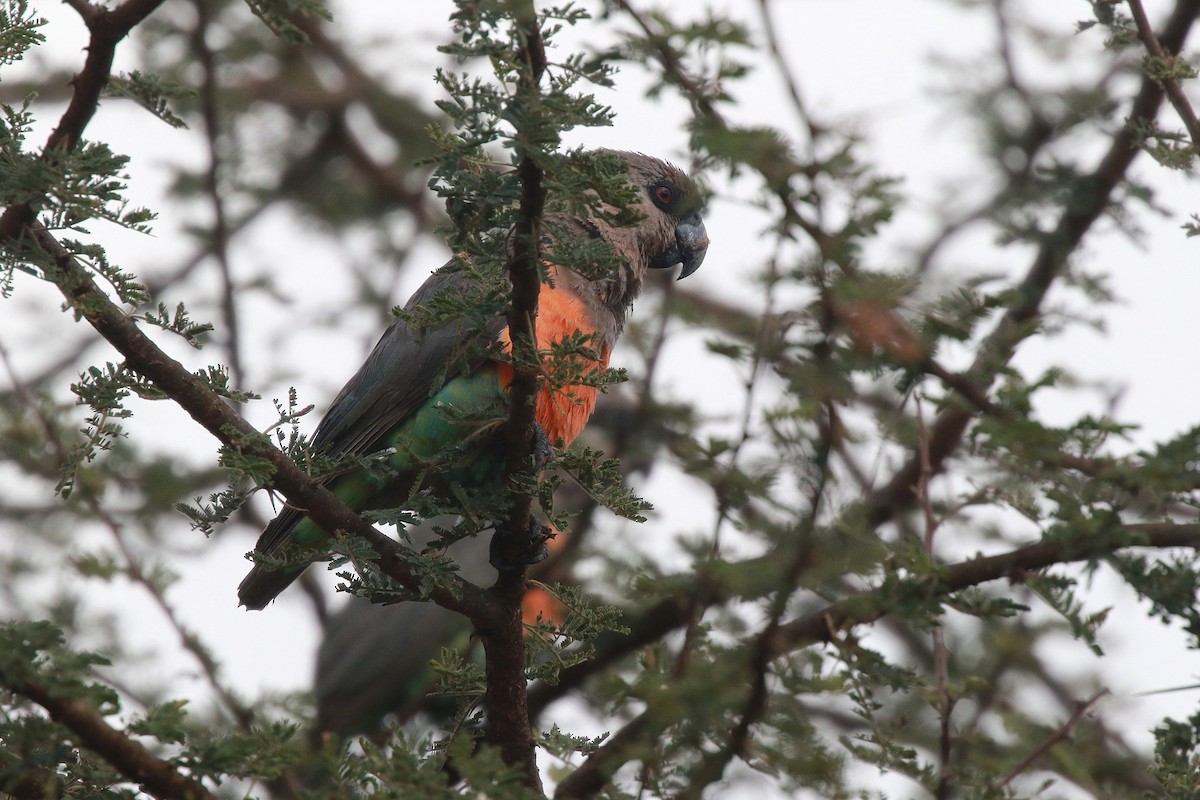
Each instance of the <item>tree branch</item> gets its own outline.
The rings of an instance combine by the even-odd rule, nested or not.
[[[1071,715],[1064,723],[1037,746],[1030,754],[1011,770],[999,784],[1001,788],[1007,786],[1020,775],[1027,770],[1040,758],[1044,755],[1055,745],[1070,738],[1074,729],[1087,711],[1103,697],[1109,693],[1109,689],[1102,689],[1086,700],[1077,702]]]
[[[1046,293],[1065,267],[1068,256],[1078,247],[1083,237],[1109,205],[1110,199],[1139,151],[1132,123],[1139,120],[1154,120],[1163,99],[1163,88],[1147,75],[1134,99],[1127,123],[1117,134],[1096,170],[1084,180],[1078,190],[1070,192],[1056,228],[1047,235],[1024,279],[1015,290],[1016,302],[1004,314],[982,344],[978,355],[965,376],[984,394],[1000,370],[1011,358],[1017,345],[1031,334]],[[917,500],[915,489],[921,470],[921,456],[915,455],[895,473],[890,481],[867,497],[863,504],[868,524],[876,527],[913,508]],[[945,461],[957,448],[974,414],[966,409],[951,408],[941,412],[930,427],[929,460],[933,474],[940,474]],[[1176,51],[1181,47],[1200,10],[1200,0],[1178,0],[1160,39],[1164,46]]]
[[[866,591],[851,595],[781,627],[775,643],[774,655],[779,656],[799,648],[828,641],[837,633],[862,624],[873,623],[891,611],[900,597],[919,597],[923,599],[941,599],[952,593],[995,580],[1007,578],[1019,583],[1022,574],[1056,565],[1098,558],[1129,547],[1171,548],[1178,547],[1200,549],[1200,524],[1141,523],[1122,526],[1123,535],[1099,537],[1093,532],[1078,537],[1039,541],[1002,554],[971,559],[942,567],[939,578],[920,577],[898,582],[893,586]]]
[[[75,5],[88,27],[90,36],[84,67],[74,78],[71,99],[58,124],[48,137],[42,156],[49,159],[59,152],[69,152],[77,146],[84,130],[96,112],[100,96],[110,77],[116,46],[138,24],[162,4],[165,0],[128,0],[112,10],[80,2]],[[0,240],[14,240],[20,237],[23,229],[34,222],[34,213],[30,202],[8,207],[0,217]]]
[[[1187,129],[1193,145],[1200,148],[1200,123],[1178,81],[1168,77],[1160,76],[1158,78],[1169,100]],[[1162,62],[1164,66],[1174,61],[1178,56],[1167,52],[1155,34],[1140,0],[1127,0],[1140,38],[1150,55]]]
[[[1020,580],[1022,574],[1056,565],[1094,559],[1131,547],[1170,548],[1183,547],[1200,550],[1200,524],[1145,523],[1122,526],[1123,536],[1097,537],[1093,531],[1079,537],[1037,542],[999,555],[975,558],[942,567],[937,577],[921,576],[899,581],[893,585],[852,594],[815,612],[779,626],[772,637],[764,641],[766,658],[775,659],[809,646],[830,642],[835,636],[860,625],[874,623],[893,611],[905,598],[940,599],[960,590],[1001,579]],[[672,719],[652,716],[649,710],[629,721],[559,785],[554,798],[584,798],[596,795],[616,771],[672,723]],[[725,590],[725,596],[731,598],[737,593]]]
[[[531,1],[518,4],[512,12],[522,45],[515,58],[521,62],[515,96],[517,170],[521,185],[518,219],[512,236],[513,248],[508,267],[512,290],[507,322],[512,358],[512,379],[509,386],[505,478],[509,488],[509,511],[503,536],[498,530],[500,554],[504,561],[519,568],[500,571],[490,591],[501,607],[495,626],[482,631],[485,656],[486,689],[484,698],[492,741],[498,744],[504,763],[521,768],[527,785],[541,793],[542,784],[536,761],[536,747],[529,719],[524,634],[520,605],[525,592],[525,567],[532,529],[532,493],[528,487],[535,478],[532,451],[540,365],[535,324],[542,278],[539,250],[541,223],[547,193],[543,183],[544,176],[531,151],[537,144],[528,144],[529,132],[522,129],[525,116],[540,114],[541,82],[547,63],[537,14]]]
[[[138,742],[108,724],[95,708],[82,700],[59,698],[40,685],[22,680],[8,688],[45,708],[52,719],[74,733],[79,745],[98,754],[123,775],[138,783],[145,792],[163,800],[218,800],[216,796],[199,783],[181,773],[170,763],[158,758]]]
[[[408,550],[375,529],[324,486],[314,480],[224,402],[203,381],[157,347],[130,318],[100,290],[83,266],[40,223],[27,228],[27,233],[38,246],[54,258],[56,270],[50,276],[70,306],[125,357],[128,367],[154,384],[225,445],[244,455],[268,461],[273,471],[269,484],[282,493],[292,505],[302,510],[327,532],[344,532],[363,537],[376,549],[381,571],[407,586],[418,585],[419,579],[405,561]],[[433,588],[430,598],[440,605],[468,616],[479,627],[488,627],[496,617],[495,603],[485,591],[457,577],[445,586]]]

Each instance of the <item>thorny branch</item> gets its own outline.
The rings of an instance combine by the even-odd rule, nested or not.
[[[1126,526],[1127,538],[1100,540],[1091,532],[1078,537],[1038,542],[999,555],[976,558],[942,567],[937,577],[921,576],[899,581],[887,589],[873,589],[852,594],[817,611],[780,625],[767,643],[766,656],[773,660],[805,647],[831,642],[833,638],[858,626],[876,622],[891,612],[901,597],[919,597],[940,600],[965,589],[997,580],[1019,581],[1023,573],[1036,571],[1055,565],[1095,559],[1129,547],[1172,548],[1184,547],[1200,550],[1200,524],[1186,525],[1147,523]],[[610,776],[674,721],[648,709],[627,723],[557,787],[555,799],[592,797]]]
[[[125,733],[110,726],[94,707],[81,700],[57,697],[39,683],[20,681],[8,688],[46,709],[52,719],[72,731],[79,745],[98,754],[122,774],[140,785],[142,789],[152,796],[164,800],[217,800],[217,796],[211,793],[200,784],[179,772],[174,765],[159,758]]]
[[[1086,713],[1102,698],[1109,693],[1109,689],[1102,689],[1086,700],[1078,702],[1069,718],[1056,730],[1045,739],[1024,759],[1011,770],[1000,783],[1000,787],[1006,786],[1031,767],[1037,760],[1043,756],[1055,745],[1070,738],[1076,726]]]
[[[1200,147],[1200,121],[1177,80],[1164,76],[1160,76],[1161,85],[1169,100],[1184,124],[1195,147]],[[1160,61],[1164,66],[1174,61],[1178,56],[1165,50],[1161,41],[1155,34],[1147,16],[1141,0],[1127,0],[1140,38],[1152,58]],[[1173,50],[1179,50],[1176,45]]]
[[[506,439],[508,457],[504,475],[510,482],[510,508],[503,536],[497,531],[502,558],[509,564],[522,564],[529,546],[528,536],[533,522],[531,492],[525,488],[533,474],[531,454],[534,439],[535,407],[540,368],[535,325],[542,277],[539,250],[541,220],[547,196],[543,173],[532,153],[518,145],[518,173],[521,184],[518,219],[513,234],[513,248],[508,267],[512,291],[507,321],[513,361]],[[536,749],[529,716],[521,601],[525,591],[525,566],[500,572],[490,592],[496,597],[501,610],[496,626],[482,631],[485,656],[486,687],[484,699],[493,743],[497,743],[505,763],[522,767],[527,785],[541,793],[541,779],[536,760]],[[516,91],[516,102],[526,104],[529,113],[542,97],[540,84],[547,62],[537,14],[531,1],[517,5],[514,14],[522,44],[517,56],[523,63]]]

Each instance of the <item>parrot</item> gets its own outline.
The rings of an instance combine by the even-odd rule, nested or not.
[[[437,675],[429,664],[445,649],[452,649],[468,660],[480,656],[472,624],[464,617],[430,602],[375,604],[353,596],[326,620],[316,659],[313,686],[317,709],[316,732],[336,734],[339,738],[377,734],[387,717],[406,723],[419,711],[432,712],[435,719],[449,718],[454,711],[455,701],[428,697]],[[448,551],[457,564],[460,577],[479,584],[487,580],[490,569],[488,547],[468,539],[454,544]],[[522,619],[531,626],[539,619],[559,621],[562,611],[552,596],[536,584],[522,598]],[[453,526],[454,518],[443,517],[427,520],[406,530],[406,537],[415,548],[436,541],[435,528]],[[560,536],[549,543],[552,550],[564,540]]]
[[[364,363],[338,394],[313,435],[312,448],[335,458],[368,457],[382,452],[389,469],[379,470],[365,464],[324,479],[330,490],[355,511],[396,507],[422,489],[485,489],[497,485],[507,459],[502,436],[496,435],[495,420],[505,418],[513,367],[484,348],[473,358],[463,358],[464,325],[453,320],[426,326],[417,321],[421,309],[462,288],[463,273],[443,268],[426,279],[383,335]],[[607,151],[621,160],[637,200],[638,223],[619,227],[606,215],[547,220],[565,230],[607,243],[616,257],[601,273],[586,276],[566,266],[549,263],[539,292],[536,336],[539,353],[549,351],[555,343],[585,334],[597,359],[590,369],[604,370],[648,269],[668,269],[681,265],[679,280],[693,274],[704,260],[709,242],[701,214],[702,200],[698,187],[684,171],[665,161],[637,152]],[[588,385],[552,387],[543,382],[535,397],[535,455],[553,445],[566,446],[580,433],[594,409],[598,388]],[[276,558],[320,545],[329,535],[296,508],[287,506],[261,532],[254,553]],[[308,566],[277,566],[259,560],[237,588],[241,606],[261,611],[300,575]],[[497,314],[482,334],[503,350],[510,346],[505,318]],[[532,534],[528,564],[545,557],[544,539],[539,552]],[[493,556],[491,563],[497,569],[515,569]],[[448,451],[457,454],[453,463],[442,458]]]

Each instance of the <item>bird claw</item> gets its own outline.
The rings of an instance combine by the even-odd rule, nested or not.
[[[547,558],[549,554],[547,543],[556,535],[549,527],[538,521],[531,519],[528,527],[524,534],[524,541],[515,543],[520,549],[517,555],[518,560],[514,564],[505,557],[505,539],[514,535],[507,527],[498,524],[489,546],[489,564],[499,572],[512,572],[539,563]]]

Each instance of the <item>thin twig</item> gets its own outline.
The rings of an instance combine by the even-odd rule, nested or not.
[[[1154,79],[1160,82],[1168,98],[1187,130],[1195,147],[1200,147],[1200,122],[1179,82],[1173,79],[1159,75]],[[1140,0],[1127,0],[1137,28],[1139,37],[1152,57],[1161,61],[1165,67],[1179,57],[1167,52],[1155,34]]]
[[[949,800],[953,791],[951,760],[952,736],[951,719],[956,700],[948,690],[948,655],[941,618],[932,620],[931,632],[939,727],[939,757],[938,780],[935,793],[936,800]],[[930,565],[935,563],[934,541],[939,522],[935,516],[929,491],[929,482],[933,475],[928,452],[928,431],[926,427],[922,399],[919,392],[914,394],[918,432],[918,449],[921,460],[921,471],[917,487],[918,496],[923,512],[925,528],[924,544],[925,554]]]
[[[1099,691],[1086,700],[1078,703],[1069,718],[1055,731],[1044,740],[1024,759],[1011,770],[999,784],[1000,789],[1006,786],[1027,770],[1056,744],[1069,739],[1078,723],[1091,707],[1109,692],[1107,688]]]
[[[76,493],[82,498],[90,513],[107,528],[125,562],[125,575],[148,592],[180,640],[181,645],[197,660],[211,688],[244,731],[248,731],[254,718],[253,711],[240,702],[219,679],[219,666],[197,635],[184,624],[167,601],[161,590],[148,576],[140,560],[128,545],[123,526],[103,505],[92,487],[84,483],[76,483]],[[6,348],[0,345],[0,362],[7,372],[15,395],[36,419],[44,434],[46,443],[51,447],[60,468],[64,467],[69,460],[56,427],[39,406],[13,368]]]
[[[232,382],[236,386],[244,385],[245,377],[241,355],[240,330],[236,293],[229,253],[230,231],[221,184],[222,162],[219,142],[221,134],[218,106],[219,85],[215,53],[208,43],[208,29],[211,23],[210,0],[193,0],[196,11],[196,27],[191,39],[202,71],[202,78],[199,96],[208,160],[204,173],[204,189],[212,212],[211,251],[216,261],[221,281],[221,299],[220,306],[227,338],[226,345]]]

